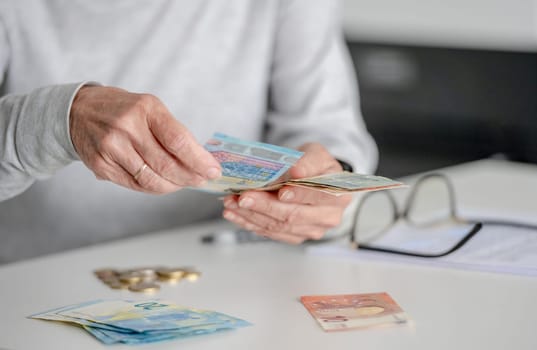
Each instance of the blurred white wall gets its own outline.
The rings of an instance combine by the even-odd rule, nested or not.
[[[344,26],[347,37],[351,40],[448,47],[537,52],[537,0],[343,0]]]

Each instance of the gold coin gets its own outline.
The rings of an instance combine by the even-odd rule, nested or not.
[[[129,284],[120,282],[118,279],[116,282],[108,283],[107,284],[110,288],[115,289],[127,289],[129,286]]]
[[[143,278],[143,275],[137,272],[124,272],[119,275],[119,280],[124,283],[131,284],[135,284],[141,282]]]
[[[130,291],[134,292],[153,293],[159,290],[160,288],[159,284],[154,283],[140,282],[142,283],[138,283],[131,285],[128,287]]]
[[[107,278],[101,280],[101,281],[106,284],[108,285],[114,283],[119,283],[120,281],[118,277],[109,277]]]
[[[102,269],[99,269],[94,271],[94,273],[99,279],[103,280],[108,278],[117,276],[118,272],[114,269],[106,268]]]
[[[190,270],[186,272],[184,278],[191,282],[197,281],[199,278],[201,274],[199,271],[191,270]]]
[[[168,280],[178,280],[182,278],[185,274],[185,270],[182,268],[160,268],[156,270],[157,276],[158,274],[159,279],[167,281]]]
[[[157,278],[157,274],[155,269],[154,268],[144,267],[142,268],[137,268],[132,270],[132,272],[136,272],[142,275],[144,280],[148,279],[150,280],[154,280]]]

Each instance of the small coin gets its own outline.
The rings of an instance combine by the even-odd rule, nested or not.
[[[118,272],[114,269],[106,268],[102,268],[104,269],[98,269],[94,271],[94,273],[99,279],[104,280],[104,279],[117,276]]]
[[[201,273],[198,271],[192,270],[188,270],[185,274],[184,278],[191,282],[197,281],[200,277]]]
[[[160,268],[156,270],[156,271],[159,278],[160,279],[164,281],[173,280],[180,280],[185,274],[185,269],[181,268]]]
[[[111,283],[107,283],[108,286],[113,289],[125,289],[129,288],[129,284],[120,282],[119,280],[116,281]]]
[[[138,283],[142,281],[143,280],[143,276],[142,274],[135,271],[131,272],[124,272],[119,275],[119,280],[124,283],[130,284],[130,285]]]
[[[107,278],[101,280],[101,281],[106,284],[108,285],[114,283],[119,283],[120,281],[118,277],[109,277]]]
[[[153,280],[157,278],[157,274],[155,268],[143,267],[142,268],[138,268],[131,270],[134,272],[136,272],[142,275],[144,279],[153,279]]]
[[[159,290],[160,288],[159,284],[148,282],[140,282],[142,283],[138,283],[131,285],[128,287],[130,291],[134,292],[153,293]]]
[[[166,278],[159,277],[158,281],[162,283],[164,283],[172,285],[178,284],[184,278],[178,278],[174,279]]]

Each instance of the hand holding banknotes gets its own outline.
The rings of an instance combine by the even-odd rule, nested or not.
[[[151,193],[169,193],[187,186],[198,187],[210,179],[218,178],[221,174],[220,164],[199,144],[185,127],[175,119],[158,98],[147,94],[135,94],[118,88],[97,86],[85,86],[80,89],[73,102],[70,117],[70,129],[72,141],[80,158],[95,174],[97,178],[111,181],[117,184],[139,191]]]
[[[308,239],[320,239],[328,229],[339,225],[344,211],[351,201],[351,195],[335,196],[321,191],[297,186],[283,186],[277,192],[257,191],[246,191],[238,195],[227,196],[224,201],[225,209],[223,213],[224,218],[244,228],[269,238],[294,244],[298,244]],[[323,146],[317,143],[307,143],[298,149],[305,153],[300,159],[289,171],[290,177],[296,179],[343,171],[340,164]]]

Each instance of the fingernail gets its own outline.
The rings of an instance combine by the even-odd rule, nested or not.
[[[232,221],[236,219],[236,215],[229,211],[225,211],[223,214],[224,218],[228,220]]]
[[[239,206],[243,208],[250,208],[254,205],[254,201],[253,199],[248,197],[244,197],[239,200]]]
[[[215,167],[211,167],[207,172],[207,177],[210,179],[215,179],[220,177],[221,175],[221,170]]]
[[[294,192],[289,190],[284,190],[280,197],[280,200],[285,201],[291,201],[295,196]]]

